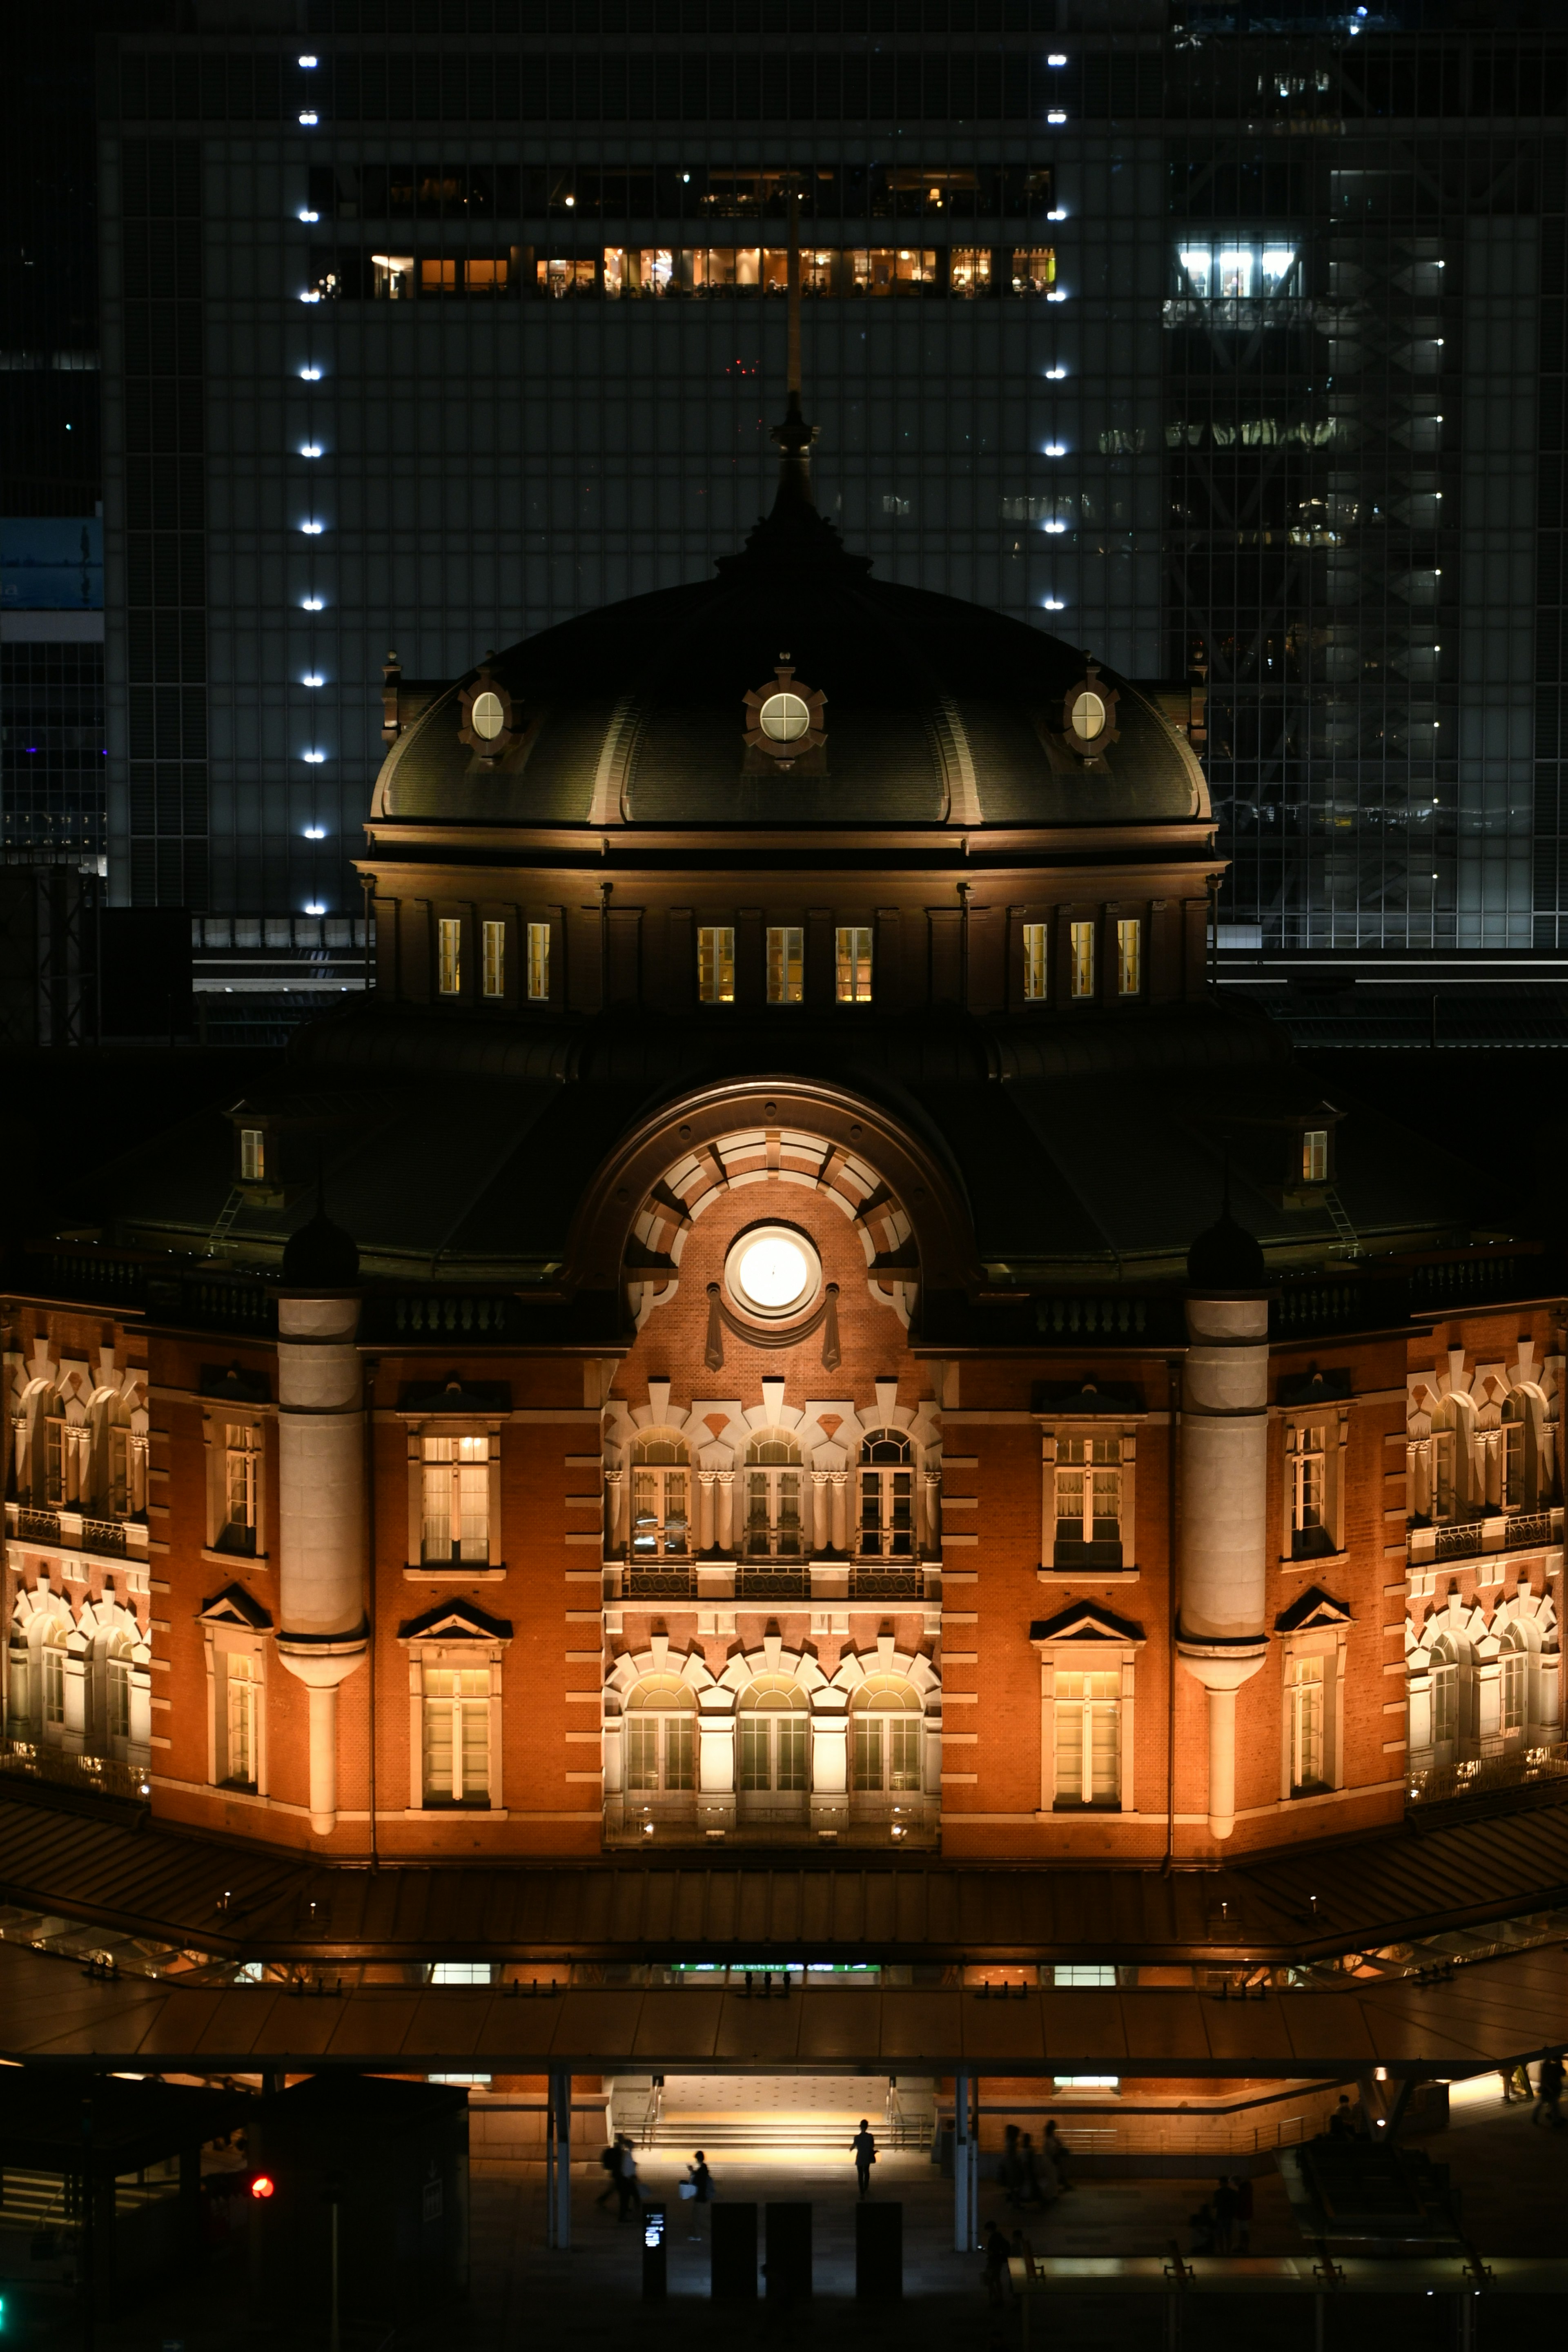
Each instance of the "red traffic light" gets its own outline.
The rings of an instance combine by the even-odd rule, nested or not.
[[[250,2193],[253,2199],[261,2200],[270,2199],[275,2194],[275,2183],[269,2176],[263,2172],[256,2175],[250,2184]]]

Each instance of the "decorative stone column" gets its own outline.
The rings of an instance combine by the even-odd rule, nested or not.
[[[715,1549],[716,1499],[714,1488],[718,1473],[704,1469],[698,1472],[699,1520],[697,1533],[697,1549],[700,1555],[707,1556]]]
[[[847,1492],[848,1485],[848,1471],[840,1470],[830,1473],[832,1490],[830,1528],[831,1549],[841,1555],[848,1549],[847,1521]]]
[[[732,1553],[735,1547],[733,1518],[734,1515],[734,1471],[721,1471],[718,1475],[718,1504],[717,1547],[722,1553]]]
[[[922,1549],[933,1557],[940,1557],[942,1547],[942,1475],[940,1469],[923,1471],[921,1480],[924,1522],[921,1536]]]
[[[825,1470],[813,1470],[810,1474],[812,1496],[812,1550],[819,1556],[829,1548],[831,1542],[829,1473]]]
[[[1227,1207],[1218,1224],[1194,1243],[1189,1257],[1188,1349],[1184,1372],[1180,1454],[1181,1527],[1177,1652],[1183,1664],[1207,1693],[1208,1829],[1216,1841],[1230,1837],[1236,1820],[1236,1693],[1259,1670],[1268,1654],[1267,1594],[1268,1299],[1262,1289],[1264,1261],[1257,1241],[1231,1220]]]
[[[284,1290],[279,1300],[279,1627],[276,1645],[279,1660],[308,1690],[310,1717],[309,1800],[312,1832],[330,1834],[337,1818],[337,1694],[367,1654],[369,1631],[364,1612],[364,1423],[361,1362],[356,1341],[361,1301],[350,1286],[357,1277],[357,1254],[350,1238],[319,1214],[288,1244],[283,1264]]]
[[[698,1801],[700,1826],[705,1830],[729,1830],[735,1821],[735,1776],[736,1705],[734,1693],[722,1685],[714,1685],[698,1694],[699,1717]]]
[[[811,1734],[812,1738],[810,1816],[812,1830],[841,1830],[848,1821],[847,1755],[848,1720],[847,1695],[831,1686],[812,1693]]]
[[[623,1528],[622,1507],[626,1473],[619,1467],[606,1467],[604,1472],[605,1517],[605,1545],[606,1557],[618,1557],[623,1545]]]

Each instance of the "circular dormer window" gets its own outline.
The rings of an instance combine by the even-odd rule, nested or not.
[[[768,1321],[784,1321],[812,1306],[821,1287],[822,1271],[818,1254],[805,1234],[792,1227],[773,1224],[754,1227],[741,1235],[729,1250],[725,1266],[726,1285],[735,1304],[751,1317]]]
[[[1085,688],[1079,692],[1072,704],[1071,721],[1073,731],[1085,741],[1093,740],[1104,731],[1107,707],[1100,695]]]
[[[492,689],[487,689],[474,697],[469,716],[469,725],[474,733],[489,743],[503,733],[507,724],[507,715],[500,696]]]
[[[487,661],[474,679],[460,689],[458,700],[461,721],[458,740],[478,755],[482,765],[493,767],[521,741],[523,730],[510,693],[504,682],[492,676]]]
[[[774,742],[784,743],[797,741],[808,732],[811,721],[810,709],[800,696],[792,692],[777,692],[764,699],[758,716],[758,723],[763,733]]]
[[[1101,677],[1096,660],[1088,657],[1085,675],[1068,689],[1063,703],[1063,734],[1068,748],[1088,764],[1094,762],[1119,738],[1115,719],[1120,690]]]

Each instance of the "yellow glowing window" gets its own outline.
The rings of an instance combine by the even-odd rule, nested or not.
[[[1070,927],[1071,974],[1071,994],[1076,999],[1091,998],[1095,992],[1095,924],[1091,921],[1076,921]]]
[[[458,995],[461,991],[461,921],[457,919],[441,919],[438,924],[438,991],[441,995]]]
[[[1117,926],[1118,975],[1118,992],[1122,996],[1134,996],[1142,992],[1142,923],[1139,919],[1119,920]]]
[[[801,927],[770,927],[767,935],[767,1001],[771,1003],[800,1003],[804,998],[804,934]]]
[[[950,282],[952,290],[955,295],[969,297],[990,292],[992,283],[992,255],[989,248],[955,247],[951,252]]]
[[[1302,1133],[1301,1176],[1305,1182],[1321,1182],[1326,1181],[1328,1171],[1328,1134],[1326,1130],[1307,1130]]]
[[[240,1132],[240,1171],[242,1180],[247,1181],[264,1181],[266,1160],[264,1130],[244,1128]]]
[[[550,993],[550,969],[551,930],[548,922],[531,922],[528,926],[528,961],[527,988],[529,1000],[537,1002],[548,1000]]]
[[[469,257],[465,266],[465,283],[468,292],[481,294],[500,294],[507,290],[509,276],[509,261],[505,258],[484,258]]]
[[[734,932],[731,927],[700,927],[698,935],[699,997],[703,1003],[731,1003],[734,999]]]
[[[500,999],[505,994],[505,924],[500,921],[485,921],[482,933],[483,957],[483,992],[486,998]]]
[[[1016,248],[1013,254],[1013,286],[1015,293],[1047,294],[1054,288],[1056,280],[1056,255],[1052,247]]]
[[[1026,1002],[1045,1002],[1048,993],[1047,926],[1045,922],[1026,923],[1023,927],[1024,974],[1024,994]]]
[[[456,260],[435,257],[421,257],[419,265],[420,289],[422,295],[437,295],[456,292],[458,284],[458,264]]]
[[[836,995],[839,1003],[869,1003],[872,995],[872,934],[870,927],[846,926],[837,928],[836,965]]]

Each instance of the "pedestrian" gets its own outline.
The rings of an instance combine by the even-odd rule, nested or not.
[[[616,2188],[618,2200],[617,2222],[625,2222],[629,2219],[631,2207],[635,2202],[640,2214],[642,2203],[634,2151],[629,2138],[623,2136],[620,2144],[620,2158],[616,2179]]]
[[[1540,2064],[1538,2103],[1531,2117],[1532,2124],[1540,2124],[1544,2115],[1550,2128],[1558,2129],[1563,2127],[1561,2105],[1564,2084],[1564,2068],[1563,2053],[1555,2052],[1547,2053]]]
[[[600,2164],[606,2175],[605,2186],[595,2204],[601,2210],[617,2193],[622,2138],[618,2134],[601,2152]]]
[[[1019,2153],[1020,2180],[1017,2200],[1018,2205],[1043,2205],[1046,2201],[1040,2180],[1037,2153],[1034,2147],[1032,2135],[1023,2133]]]
[[[1220,2177],[1212,2202],[1215,2221],[1214,2240],[1215,2252],[1227,2255],[1231,2251],[1236,2217],[1236,2198],[1230,2180],[1225,2177]]]
[[[1189,2252],[1194,2256],[1213,2254],[1215,2250],[1215,2217],[1212,2204],[1205,2201],[1197,2211],[1189,2217],[1189,2223],[1194,2234]]]
[[[1020,2127],[1010,2123],[1005,2128],[1005,2145],[999,2170],[999,2179],[1007,2203],[1015,2208],[1019,2204],[1023,2178],[1023,2171],[1019,2149]]]
[[[1356,2137],[1354,2115],[1348,2094],[1342,2094],[1328,2126],[1329,2135],[1337,2139],[1349,2139]]]
[[[712,2178],[703,2151],[697,2150],[692,2163],[688,2168],[686,2180],[681,2184],[681,2198],[694,2206],[692,2218],[695,2222],[698,2217],[696,2210],[711,2202],[713,2198]],[[702,2235],[700,2229],[693,2228],[687,2233],[691,2240],[700,2241]]]
[[[851,2143],[857,2172],[859,2194],[863,2199],[870,2194],[871,2168],[877,2159],[876,2141],[867,2118],[861,2118],[858,2133]]]
[[[1042,2154],[1049,2162],[1055,2174],[1058,2189],[1063,2191],[1072,2186],[1068,2171],[1068,2148],[1059,2134],[1056,2118],[1047,2121],[1044,2136]]]
[[[989,2302],[993,2307],[1001,2307],[1008,2277],[1007,2265],[1010,2250],[998,2224],[994,2221],[988,2224],[984,2248],[984,2274]]]
[[[1232,2178],[1231,2186],[1235,2200],[1236,2251],[1243,2256],[1249,2252],[1251,2228],[1254,2211],[1254,2195],[1251,2179],[1244,2175]]]

